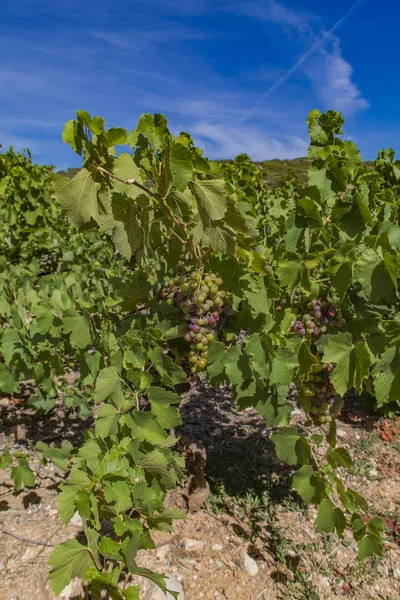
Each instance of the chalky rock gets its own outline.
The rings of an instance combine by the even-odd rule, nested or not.
[[[159,587],[154,583],[153,583],[146,596],[144,600],[174,600],[174,598],[169,592],[165,595]],[[178,593],[178,600],[185,600],[183,589],[181,583],[172,575],[166,575],[166,586],[168,590]]]
[[[241,556],[244,568],[250,576],[254,577],[257,575],[258,571],[258,566],[255,560],[249,556],[246,552],[242,552]]]
[[[190,552],[202,551],[204,547],[204,542],[198,540],[187,538],[183,538],[183,543],[185,551]]]

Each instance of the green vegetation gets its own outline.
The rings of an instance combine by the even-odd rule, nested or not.
[[[38,445],[44,457],[70,469],[59,496],[60,518],[66,525],[77,511],[83,519],[85,540],[71,539],[56,547],[50,559],[50,580],[57,595],[75,575],[84,578],[95,598],[105,589],[114,599],[138,599],[138,586],[121,587],[128,574],[146,576],[166,591],[165,577],[137,566],[137,551],[154,548],[151,530],[171,531],[173,520],[184,517],[180,510],[164,507],[165,494],[183,480],[183,458],[173,449],[176,441],[170,432],[180,424],[178,391],[189,378],[202,371],[212,385],[229,384],[238,410],[253,406],[276,431],[271,437],[279,459],[296,468],[292,485],[303,502],[317,505],[316,531],[339,536],[351,531],[358,546],[358,559],[383,553],[384,520],[373,516],[366,500],[345,484],[354,464],[348,450],[337,446],[335,418],[349,389],[374,397],[378,408],[389,413],[399,409],[399,240],[400,174],[391,151],[381,151],[372,171],[363,163],[355,144],[340,138],[343,121],[339,113],[312,111],[308,119],[310,142],[306,185],[290,180],[274,190],[263,181],[259,168],[244,155],[223,164],[206,160],[186,132],[174,138],[163,115],[143,115],[131,134],[120,128],[105,129],[104,120],[79,110],[76,119],[67,123],[62,137],[82,159],[82,168],[72,179],[31,164],[30,158],[10,152],[1,156],[0,194],[2,261],[1,284],[0,389],[15,394],[26,379],[34,380],[37,392],[30,403],[42,412],[52,411],[63,378],[71,368],[79,374],[76,386],[62,388],[68,408],[89,415],[92,404],[99,404],[94,423],[80,447]],[[33,485],[28,455],[6,450],[1,459],[2,468],[11,467],[16,488]],[[305,430],[289,424],[294,404],[307,415]],[[265,507],[249,495],[241,510],[259,514]],[[133,152],[117,154],[115,146],[128,144]],[[314,423],[321,425],[323,436],[312,433]],[[276,553],[283,546],[276,532]]]

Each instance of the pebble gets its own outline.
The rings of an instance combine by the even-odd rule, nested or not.
[[[0,572],[4,571],[5,570],[5,566],[4,563],[0,562]]]
[[[144,600],[174,600],[174,598],[169,592],[165,595],[159,587],[154,583],[153,583],[148,592]],[[166,575],[166,587],[171,591],[178,593],[178,600],[185,600],[183,589],[181,584],[176,577],[170,575]]]
[[[336,434],[338,438],[345,438],[347,436],[347,432],[345,430],[341,429],[337,429],[337,430]]]
[[[79,597],[84,593],[83,585],[81,580],[75,577],[74,577],[68,585],[63,589],[59,595],[60,598],[63,599],[68,600],[72,598]]]
[[[377,477],[379,473],[378,472],[376,469],[371,469],[369,472],[369,476],[373,477]]]
[[[202,541],[197,540],[188,538],[184,538],[183,540],[184,550],[188,552],[199,551],[203,550],[204,546],[204,542]]]
[[[217,544],[213,544],[211,548],[214,551],[219,551],[223,550],[223,545],[221,544],[215,543]]]
[[[58,510],[56,509],[50,509],[48,512],[49,516],[54,516],[58,515]]]
[[[1,398],[0,399],[0,407],[8,407],[10,403],[9,398],[5,397]]]
[[[220,436],[222,434],[222,430],[218,427],[213,430],[212,435],[216,436]]]
[[[164,561],[166,558],[168,554],[170,549],[168,544],[166,544],[156,549],[155,555],[157,560],[162,561]]]
[[[249,556],[246,552],[242,552],[241,555],[242,561],[245,569],[249,575],[253,577],[257,575],[258,571],[258,566],[255,560]]]
[[[75,512],[69,523],[71,526],[82,528],[82,519],[78,512]]]

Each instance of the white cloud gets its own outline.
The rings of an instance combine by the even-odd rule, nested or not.
[[[294,158],[305,155],[307,151],[308,141],[299,137],[289,136],[283,136],[278,140],[260,132],[260,128],[245,126],[240,126],[207,121],[192,122],[190,129],[196,143],[204,148],[205,154],[217,159],[230,158],[246,152],[253,160],[266,160],[276,158]]]
[[[321,98],[325,106],[343,112],[347,115],[369,107],[368,101],[362,97],[360,90],[352,80],[353,69],[349,62],[343,58],[338,38],[333,35],[329,35],[326,40],[318,55],[303,64],[302,69],[308,76],[318,94]]]
[[[368,101],[362,97],[362,93],[352,79],[353,69],[351,65],[342,55],[339,38],[333,33],[353,11],[362,0],[357,0],[341,18],[334,25],[330,30],[315,31],[316,17],[299,11],[297,12],[274,0],[269,0],[265,3],[256,0],[243,6],[240,1],[233,5],[237,11],[277,25],[287,32],[296,36],[299,40],[308,39],[307,47],[290,69],[276,80],[261,96],[245,116],[245,119],[280,87],[289,80],[295,71],[300,70],[307,76],[316,93],[324,103],[324,107],[342,111],[347,115],[369,107]]]

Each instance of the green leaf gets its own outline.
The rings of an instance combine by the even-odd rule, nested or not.
[[[78,227],[86,224],[92,219],[99,223],[99,212],[97,199],[100,186],[95,180],[96,174],[85,169],[82,169],[71,179],[58,175],[55,176],[53,190],[53,195],[62,208],[67,211],[73,223]]]
[[[297,357],[291,349],[286,347],[282,347],[277,349],[275,357],[273,359],[270,380],[271,385],[273,384],[288,385],[292,382],[294,369],[298,366],[298,361]]]
[[[186,375],[181,367],[175,364],[173,360],[167,355],[163,351],[161,347],[156,347],[148,353],[149,358],[152,362],[154,367],[160,375],[162,381],[166,386],[171,387],[187,381]]]
[[[336,529],[340,538],[346,526],[346,519],[343,513],[339,508],[335,508],[329,499],[325,498],[321,503],[318,510],[318,515],[314,525],[317,532],[323,532],[332,533]]]
[[[394,289],[392,277],[388,270],[387,264],[376,251],[370,248],[365,248],[360,257],[355,264],[354,271],[354,277],[355,281],[359,281],[363,288],[365,295],[369,300],[374,301],[378,300],[392,293]]]
[[[225,180],[210,180],[191,182],[191,188],[196,198],[200,216],[205,225],[208,225],[210,220],[215,221],[223,219],[227,209],[227,201],[225,187]]]
[[[16,381],[14,376],[15,372],[15,367],[8,368],[4,363],[0,363],[0,390],[6,393],[11,394],[19,391],[18,381]]]
[[[11,478],[13,479],[16,491],[21,490],[24,486],[30,488],[35,487],[35,476],[33,472],[30,468],[27,460],[23,458],[18,458],[18,466],[12,467],[11,472]]]
[[[172,407],[171,404],[179,404],[181,400],[179,395],[156,386],[151,386],[148,390],[148,395],[153,413],[156,417],[161,426],[165,429],[169,429],[173,427],[181,425],[181,420],[179,412],[176,408]]]
[[[352,460],[350,455],[346,448],[335,448],[331,453],[327,455],[327,461],[335,468],[339,467],[343,467],[347,469],[351,469],[352,465]]]
[[[121,153],[114,161],[113,174],[117,177],[126,181],[129,180],[134,180],[142,185],[142,181],[139,169],[135,163],[132,156],[127,153]],[[117,196],[125,196],[131,200],[131,203],[127,200],[126,210],[128,210],[130,204],[143,192],[140,188],[133,184],[123,183],[114,179],[113,182],[113,187],[116,192],[118,192]],[[113,211],[114,217],[118,220],[122,220],[118,214],[118,207]],[[119,210],[125,210],[123,209],[119,208]]]
[[[352,387],[356,387],[360,391],[363,379],[369,376],[369,368],[371,364],[371,357],[365,342],[359,342],[353,346],[353,341],[352,334],[345,332],[340,332],[337,334],[329,337],[328,342],[324,350],[324,361],[329,362],[336,363],[334,371],[331,377],[331,380],[337,392],[343,396],[346,391]]]
[[[95,430],[97,434],[101,439],[105,439],[109,435],[114,435],[118,430],[118,425],[120,414],[118,410],[114,406],[110,404],[106,404],[100,408],[97,417],[95,425]]]
[[[383,556],[384,552],[384,548],[383,541],[381,538],[371,534],[369,534],[361,538],[358,542],[358,548],[359,550],[357,559],[362,560],[370,556],[378,555]]]
[[[67,586],[73,577],[77,577],[85,579],[86,573],[89,569],[95,566],[94,560],[88,548],[79,543],[76,539],[70,539],[63,543],[56,546],[53,551],[49,559],[49,564],[51,568],[49,575],[53,591],[57,596]]]
[[[88,319],[73,308],[65,310],[63,317],[63,329],[66,334],[70,333],[70,341],[72,345],[82,349],[86,348],[91,342],[90,328]]]
[[[326,496],[325,487],[320,477],[315,473],[313,468],[309,465],[303,465],[300,469],[295,472],[293,476],[293,486],[303,500],[307,503],[312,503],[319,504]]]
[[[97,379],[94,397],[95,402],[98,403],[105,401],[110,398],[113,399],[117,406],[121,406],[124,400],[121,380],[118,372],[115,367],[108,367],[101,370]]]
[[[170,166],[172,181],[172,185],[179,191],[183,192],[186,188],[193,175],[193,160],[191,151],[183,144],[176,142],[172,145],[171,151]]]
[[[286,286],[290,294],[293,291],[300,279],[302,268],[302,266],[300,262],[293,260],[281,260],[276,270],[276,273],[280,281],[282,286]]]
[[[121,514],[132,508],[133,504],[131,493],[132,485],[127,481],[120,480],[113,482],[106,481],[104,485],[104,494],[106,501],[113,504],[113,508],[117,514]]]
[[[134,253],[140,248],[142,241],[142,228],[137,215],[137,207],[130,197],[123,194],[119,194],[113,193],[111,199],[111,207],[112,217],[107,217],[101,225],[105,228],[109,226],[114,225],[113,239],[115,247],[125,259],[130,260]]]
[[[374,388],[378,404],[382,405],[389,402],[398,402],[400,399],[400,351],[394,347],[386,351],[373,369],[372,374],[374,378]]]
[[[136,130],[136,133],[141,133],[147,138],[152,148],[153,152],[160,150],[163,147],[166,136],[168,134],[167,123],[165,116],[161,114],[157,114],[153,115],[148,113],[140,116]]]
[[[294,465],[298,464],[298,455],[296,449],[296,445],[300,437],[298,431],[297,427],[292,426],[290,427],[283,427],[271,435],[271,439],[275,445],[276,453],[279,459],[290,465]]]

